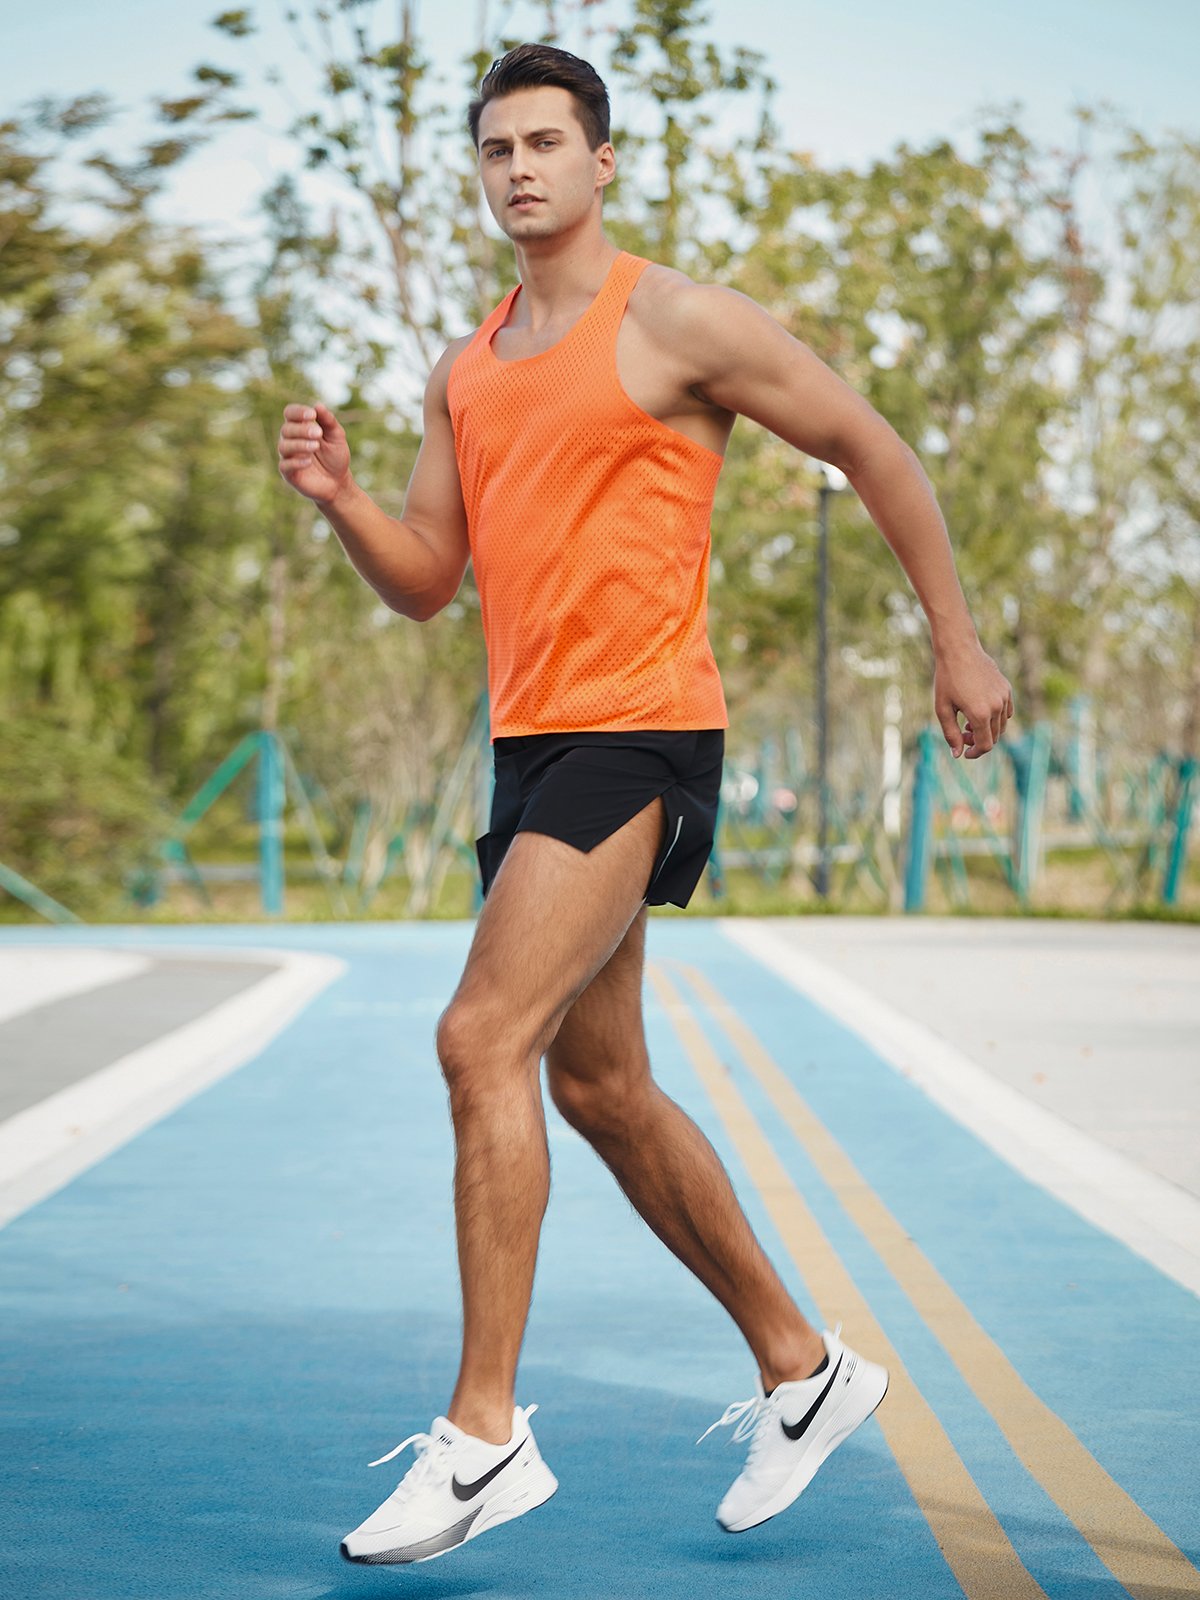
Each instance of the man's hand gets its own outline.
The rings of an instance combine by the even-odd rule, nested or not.
[[[290,404],[286,406],[278,444],[279,470],[285,481],[302,494],[319,504],[332,501],[340,490],[350,481],[350,453],[345,433],[331,411],[319,402],[313,406]]]
[[[998,742],[1010,717],[1014,715],[1011,685],[977,641],[935,649],[934,710],[953,755],[958,758],[968,744],[967,759],[977,758],[991,750]],[[959,711],[967,718],[963,730],[958,725]]]

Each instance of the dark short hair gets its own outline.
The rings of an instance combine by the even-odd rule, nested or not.
[[[548,85],[564,87],[573,95],[575,114],[592,151],[610,140],[610,107],[606,86],[590,63],[560,48],[540,43],[522,43],[494,61],[481,82],[479,95],[469,103],[467,119],[472,141],[478,152],[480,119],[483,107],[490,101],[518,90]]]

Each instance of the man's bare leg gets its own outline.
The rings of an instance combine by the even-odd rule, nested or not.
[[[546,1053],[549,1089],[563,1116],[593,1145],[643,1219],[728,1310],[756,1356],[765,1388],[811,1375],[826,1354],[820,1335],[800,1312],[752,1232],[716,1152],[695,1123],[653,1081],[644,1037],[642,991],[646,915],[643,907],[614,954],[568,1011]]]
[[[463,1354],[456,1387],[446,1416],[464,1431],[497,1444],[507,1441],[511,1433],[516,1368],[530,1303],[541,1224],[549,1194],[549,1163],[540,1080],[540,1061],[570,1006],[609,960],[638,911],[665,829],[663,802],[658,798],[588,853],[535,831],[518,832],[497,873],[479,917],[463,977],[437,1027],[437,1050],[448,1087],[456,1142],[455,1209],[463,1304]]]

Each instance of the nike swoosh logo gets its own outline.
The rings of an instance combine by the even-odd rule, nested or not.
[[[820,1394],[803,1418],[797,1424],[789,1424],[781,1419],[781,1426],[785,1435],[792,1441],[797,1441],[802,1437],[830,1389],[840,1369],[843,1357],[839,1354],[839,1359]]]
[[[458,1499],[465,1502],[478,1494],[513,1460],[523,1447],[526,1440],[522,1440],[511,1454],[473,1483],[469,1485],[460,1484],[456,1476],[452,1478],[452,1491]]]

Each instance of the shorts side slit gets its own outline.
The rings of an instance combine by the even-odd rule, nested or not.
[[[666,827],[646,885],[645,903],[687,905],[711,854],[717,816],[724,750],[724,729],[706,730],[642,730],[594,735],[555,732],[495,743],[495,777],[489,830],[475,841],[485,899],[500,864],[517,831],[537,831],[556,837],[586,853],[661,795],[664,801]]]

